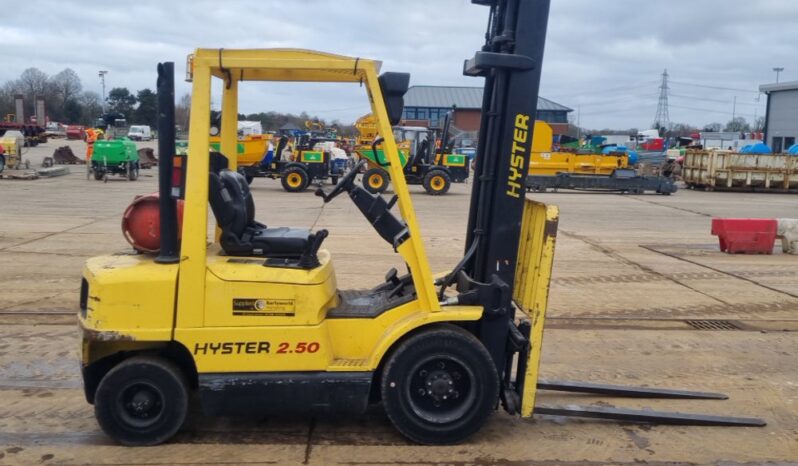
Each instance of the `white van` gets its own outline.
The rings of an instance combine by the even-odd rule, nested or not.
[[[144,125],[132,125],[129,129],[127,137],[132,140],[143,141],[147,141],[152,140],[152,136],[151,127]]]

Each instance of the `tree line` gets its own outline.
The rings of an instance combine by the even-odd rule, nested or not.
[[[311,116],[306,112],[302,112],[298,115],[271,111],[248,114],[238,114],[238,120],[255,121],[259,121],[264,131],[277,131],[287,125],[291,125],[303,130],[308,129],[305,122],[312,122],[321,127],[335,129],[339,136],[348,137],[354,136],[357,132],[354,125],[342,123],[338,120],[327,121],[316,116]]]
[[[683,123],[672,123],[669,128],[657,128],[661,135],[680,137],[688,137],[692,134],[700,132],[738,132],[742,133],[755,132],[763,132],[766,117],[760,116],[753,123],[749,123],[744,117],[736,117],[728,121],[725,125],[718,122],[714,122],[699,126]],[[624,130],[610,129],[588,129],[582,128],[581,134],[629,135],[634,135],[638,134],[638,128],[632,128]],[[575,126],[569,133],[571,132],[576,133]]]
[[[74,70],[67,68],[51,76],[33,66],[23,71],[18,79],[9,80],[0,87],[0,115],[4,116],[15,113],[15,95],[21,94],[24,98],[24,113],[28,122],[31,115],[35,115],[35,101],[37,97],[44,97],[47,118],[51,121],[69,124],[94,125],[97,118],[104,112],[122,113],[129,124],[149,125],[154,128],[157,124],[157,96],[152,90],[147,88],[132,92],[127,87],[115,87],[110,89],[104,103],[98,93],[84,89],[80,78]],[[323,126],[336,128],[342,136],[352,136],[355,132],[354,127],[335,120],[328,122],[304,112],[298,115],[271,111],[238,116],[240,120],[260,121],[265,131],[276,131],[288,123],[305,130],[305,121],[320,122]],[[183,94],[176,103],[176,124],[183,129],[188,129],[191,99],[190,94]]]
[[[54,75],[50,76],[37,68],[32,67],[23,71],[19,78],[5,82],[0,88],[0,114],[5,115],[16,113],[15,95],[21,94],[24,99],[24,113],[28,122],[30,116],[35,115],[35,102],[38,97],[44,97],[46,113],[49,120],[66,124],[93,125],[98,117],[103,113],[104,108],[101,96],[94,91],[84,90],[80,77],[69,67]],[[151,89],[142,89],[133,94],[125,87],[111,89],[106,99],[105,110],[124,114],[129,123],[155,126],[157,118],[157,97]]]

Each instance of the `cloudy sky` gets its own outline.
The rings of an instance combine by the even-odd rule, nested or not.
[[[411,84],[446,85],[482,85],[480,80],[461,76],[462,62],[481,46],[488,10],[464,0],[248,0],[234,1],[152,0],[91,2],[58,0],[27,0],[22,7],[5,8],[0,28],[4,66],[0,68],[0,81],[14,79],[27,67],[37,67],[51,75],[69,66],[79,74],[86,89],[101,91],[97,70],[108,70],[106,88],[125,86],[133,91],[146,87],[154,88],[157,61],[175,61],[179,74],[185,71],[185,56],[197,47],[251,48],[300,47],[383,60],[383,70],[411,72]],[[775,81],[774,66],[786,67],[781,80],[798,80],[798,65],[793,62],[798,41],[798,0],[553,0],[540,95],[579,110],[581,126],[593,128],[647,127],[652,123],[656,109],[660,75],[666,67],[671,76],[670,121],[697,124],[729,121],[737,97],[736,115],[751,119],[764,113],[764,97],[757,101],[759,84]],[[248,83],[242,86],[242,113],[272,110],[297,113],[304,110],[325,118],[352,121],[368,110],[362,90],[353,85],[269,85]],[[177,93],[188,92],[189,86],[181,81]]]

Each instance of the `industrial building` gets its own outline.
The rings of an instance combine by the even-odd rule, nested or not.
[[[767,95],[767,103],[764,142],[772,148],[774,153],[780,153],[785,151],[796,142],[798,135],[798,81],[761,85],[759,90]]]
[[[403,116],[403,125],[424,126],[435,128],[441,128],[445,114],[455,106],[453,125],[459,130],[465,132],[474,132],[479,129],[480,123],[483,92],[483,87],[439,86],[418,85],[410,87],[404,97],[405,104]],[[568,126],[568,114],[572,109],[539,96],[537,110],[537,119],[545,121],[550,124],[556,134],[566,133]]]

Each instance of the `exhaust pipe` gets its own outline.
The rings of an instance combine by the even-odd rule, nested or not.
[[[158,142],[159,164],[159,210],[160,232],[160,253],[154,262],[164,264],[170,264],[179,262],[177,213],[176,202],[171,193],[173,162],[175,151],[175,103],[174,62],[166,62],[158,64],[157,94],[158,104]]]

